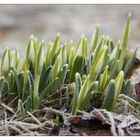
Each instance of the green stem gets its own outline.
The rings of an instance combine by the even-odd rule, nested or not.
[[[37,106],[37,102],[39,98],[38,99],[39,95],[38,90],[39,86],[40,76],[40,74],[36,73],[38,74],[35,74],[34,88],[33,97],[33,108],[36,108]]]

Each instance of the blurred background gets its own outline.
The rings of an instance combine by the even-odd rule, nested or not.
[[[85,34],[89,40],[89,42],[95,29],[97,23],[101,24],[100,25],[100,33],[110,36],[115,42],[121,38],[123,28],[124,24],[127,19],[128,14],[130,11],[132,15],[131,26],[131,34],[128,47],[133,50],[135,48],[140,44],[140,5],[0,5],[0,56],[6,46],[10,47],[12,51],[13,49],[18,48],[22,55],[28,42],[29,36],[33,33],[38,39],[43,39],[47,42],[54,39],[56,34],[60,31],[61,37],[61,42],[69,42],[72,38],[76,44],[81,35]]]
[[[13,49],[18,47],[20,51],[27,46],[28,39],[31,34],[33,34],[40,39],[43,39],[47,42],[54,39],[57,32],[60,32],[61,36],[61,42],[67,42],[72,38],[76,44],[78,40],[82,34],[86,35],[88,39],[91,39],[92,34],[95,29],[96,24],[99,23],[100,25],[100,33],[107,35],[114,39],[115,41],[121,38],[122,32],[123,27],[126,20],[129,12],[131,12],[132,16],[131,27],[131,34],[129,42],[129,48],[135,48],[140,42],[140,5],[0,5],[0,50],[8,46]]]
[[[127,19],[128,14],[130,11],[132,15],[131,26],[131,35],[129,41],[129,47],[133,49],[140,43],[140,5],[0,5],[0,50],[2,54],[4,48],[8,46],[12,49],[19,48],[19,51],[23,52],[23,50],[27,45],[30,34],[34,34],[39,40],[43,39],[47,42],[54,39],[56,34],[60,31],[61,37],[61,42],[69,42],[72,38],[76,45],[82,33],[86,35],[89,41],[90,41],[93,33],[98,22],[100,25],[100,34],[104,34],[111,37],[115,42],[121,38],[123,28],[124,24]]]

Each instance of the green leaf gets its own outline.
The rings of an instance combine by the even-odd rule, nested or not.
[[[36,106],[37,101],[38,103],[39,97],[39,85],[41,73],[44,62],[44,50],[43,49],[44,45],[44,41],[41,41],[37,55],[37,60],[35,62],[35,72],[34,81],[34,85],[33,100],[33,106],[35,109]]]
[[[119,55],[120,51],[119,53],[120,49],[120,41],[118,41],[117,45],[112,52],[110,56],[110,61],[109,59],[110,63],[113,59],[117,60],[119,57]]]
[[[52,70],[52,80],[54,80],[57,76],[59,72],[62,65],[62,59],[61,55],[58,55],[55,61],[55,63]]]
[[[58,75],[58,80],[59,78],[58,82],[59,80],[59,87],[63,85],[66,79],[67,74],[68,70],[68,64],[65,64],[61,69]]]
[[[23,83],[23,79],[24,80],[23,76],[24,72],[23,71],[18,75],[16,70],[14,69],[13,68],[14,76],[16,81],[16,85],[19,99],[21,99],[23,96],[23,89],[22,89],[24,81]]]
[[[123,32],[123,36],[121,41],[121,45],[120,46],[121,50],[120,59],[119,57],[120,63],[118,69],[118,71],[121,71],[122,67],[123,69],[125,55],[126,51],[127,44],[130,32],[130,24],[131,14],[129,13],[128,19],[125,25]]]
[[[57,79],[55,79],[45,88],[41,94],[40,93],[38,104],[37,102],[38,106],[40,105],[42,100],[44,97],[45,96],[49,93],[50,93],[50,89],[55,85],[56,82],[57,84],[58,77],[55,78]]]
[[[68,46],[66,47],[67,51],[68,58],[70,54],[72,48],[76,48],[74,46],[74,41],[72,40],[70,40]]]
[[[40,45],[37,56],[37,60],[35,66],[35,73],[39,73],[40,75],[44,62],[44,48],[43,50],[44,45],[44,41],[41,41]]]
[[[46,68],[49,67],[51,62],[50,63],[51,51],[51,47],[52,45],[49,41],[49,44],[48,44],[45,56],[45,64]]]
[[[3,95],[2,90],[3,83],[5,79],[3,76],[0,78],[0,100]]]
[[[75,53],[75,58],[78,56],[83,56],[85,58],[87,54],[87,40],[83,34],[80,39],[77,47]]]
[[[31,111],[32,107],[31,109],[32,105],[32,100],[30,96],[29,95],[25,101],[25,111]]]
[[[77,103],[77,109],[79,109],[86,96],[86,95],[88,88],[88,83],[89,85],[88,77],[84,82],[80,90]]]
[[[93,52],[94,51],[96,47],[98,42],[99,30],[99,24],[97,24],[96,27],[96,29],[94,33],[93,34],[92,40],[91,43],[91,52]]]
[[[1,85],[0,93],[1,97],[3,97],[8,94],[10,93],[10,88],[7,80],[6,79],[4,80],[3,81]]]
[[[34,109],[38,106],[37,105],[39,98],[39,89],[40,75],[38,74],[36,76],[35,74],[34,85],[33,100],[33,107]]]
[[[55,39],[54,43],[52,47],[51,54],[51,65],[54,61],[54,58],[58,50],[58,46],[60,41],[60,34],[58,33]]]
[[[46,70],[45,66],[43,66],[40,79],[39,88],[40,93],[46,88],[49,81],[50,75],[51,69],[52,71],[52,66],[49,66]]]
[[[14,51],[11,52],[10,61],[11,59],[10,64],[11,69],[12,68],[16,68],[18,71],[19,61],[19,55],[18,50]]]
[[[111,38],[109,41],[109,52],[112,52],[114,49],[114,44]]]
[[[20,113],[20,114],[22,118],[25,116],[26,113],[22,102],[19,98],[18,105],[18,106]]]
[[[10,90],[9,88],[10,92],[13,92],[13,90],[15,82],[12,71],[8,73],[7,79],[9,86]]]
[[[96,47],[91,55],[92,58],[91,59],[92,64],[94,64],[98,56],[103,44],[103,41],[106,39],[104,38],[106,37],[102,36],[97,45],[97,47]]]
[[[115,80],[111,80],[108,85],[107,90],[106,88],[104,100],[102,106],[102,108],[104,108],[108,110],[109,111],[113,111],[114,106],[113,106],[115,95]]]
[[[104,45],[109,47],[109,38],[108,35],[104,41]]]
[[[9,73],[10,67],[10,50],[7,48],[6,48],[2,57],[1,66],[1,75],[6,76],[7,76],[8,71]]]
[[[124,78],[124,73],[122,70],[118,75],[115,80],[115,91],[114,100],[113,104],[115,105],[115,103],[116,103],[121,92]]]
[[[76,87],[75,82],[68,84],[68,90],[70,95],[73,95],[75,93]]]
[[[32,75],[30,71],[28,69],[26,73],[27,73],[28,82],[29,86],[29,94],[31,102],[30,103],[32,107],[33,104],[33,98],[34,84],[34,80]]]
[[[124,72],[125,76],[127,75],[130,69],[133,65],[134,62],[136,58],[136,54],[138,50],[138,47],[130,57],[127,63],[124,68]]]
[[[108,78],[108,65],[107,65],[103,73],[103,74],[100,75],[99,86],[99,90],[101,93],[104,89],[106,85]]]
[[[30,37],[29,43],[26,49],[26,59],[30,65],[31,62],[31,66],[32,64],[34,68],[34,66],[36,61],[37,55],[37,47],[38,43],[37,45],[37,40],[32,34]]]
[[[85,97],[83,101],[80,106],[80,110],[87,109],[87,108],[90,103],[90,101],[94,93],[97,92],[98,82],[99,81],[95,81],[92,83],[91,84],[88,89]]]
[[[117,75],[118,73],[118,69],[117,69],[119,65],[120,61],[119,63],[119,60],[114,59],[112,62],[112,64],[110,64],[109,71],[110,79],[114,79]]]
[[[98,76],[101,71],[102,67],[106,64],[106,62],[108,55],[108,48],[109,47],[105,46],[100,50],[100,52],[95,62],[91,68],[90,75],[89,73],[89,78],[90,82],[91,82],[97,79]]]
[[[126,80],[123,82],[121,93],[127,95],[127,96],[133,95],[133,91],[131,91],[132,85],[131,85],[131,81],[130,80]],[[130,92],[131,91],[131,92]],[[133,98],[134,99],[134,98]]]
[[[73,64],[70,74],[70,82],[73,82],[74,81],[76,72],[77,72],[81,75],[82,75],[84,63],[85,63],[85,59],[81,56],[77,56]]]
[[[71,70],[73,63],[73,62],[75,59],[75,51],[74,42],[71,40],[69,45],[67,49],[68,61],[68,63]]]
[[[60,51],[62,58],[62,65],[66,64],[67,62],[67,57],[66,44],[65,44],[61,46]]]
[[[76,73],[75,76],[75,80],[76,88],[76,92],[79,93],[82,86],[82,81],[81,77],[79,73]]]
[[[65,82],[68,70],[68,64],[66,64],[63,66],[62,67],[59,72],[57,76],[58,78],[57,83],[56,81],[55,85],[53,85],[51,89],[51,93],[53,93],[58,90],[62,88],[60,87],[63,87],[64,82]]]
[[[87,75],[85,74],[83,75],[82,76],[82,83],[85,83],[83,82],[87,79]]]
[[[80,90],[82,86],[82,81],[81,77],[79,73],[76,73],[75,76],[75,82],[76,88],[73,96],[72,103],[71,102],[72,107],[71,114],[74,115],[75,115],[78,107],[78,103],[77,105],[78,101],[78,98]]]

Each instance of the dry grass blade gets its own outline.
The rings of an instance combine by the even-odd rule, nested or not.
[[[34,115],[29,112],[26,113],[29,114],[40,126],[41,124],[41,123]]]
[[[70,116],[70,114],[63,112],[62,111],[51,108],[52,107],[48,108],[47,107],[42,109],[48,112],[47,113],[53,114],[56,115],[63,117],[64,116]]]
[[[8,126],[15,131],[17,133],[21,135],[23,134],[20,129],[13,125]]]
[[[9,137],[10,134],[9,129],[9,125],[7,119],[7,112],[5,112],[5,127],[6,133]]]
[[[113,136],[117,136],[117,133],[115,127],[115,123],[113,115],[109,112],[105,111],[106,115],[107,114],[110,121],[111,125],[110,129]]]
[[[6,105],[0,101],[0,105],[6,109],[7,110],[14,114],[15,114],[14,110],[10,107]]]

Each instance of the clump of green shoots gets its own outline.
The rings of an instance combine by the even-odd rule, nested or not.
[[[127,44],[129,36],[130,20],[130,14],[126,23],[124,29],[122,38],[115,46],[111,38],[104,36],[99,36],[99,26],[98,24],[92,38],[91,45],[88,44],[87,39],[83,34],[79,41],[77,47],[72,40],[67,44],[60,43],[60,34],[58,34],[53,42],[49,42],[45,48],[44,41],[39,42],[32,34],[31,36],[26,50],[26,54],[23,63],[20,62],[18,51],[11,52],[7,47],[2,57],[1,63],[0,92],[0,98],[8,98],[12,100],[16,97],[22,118],[26,113],[27,111],[31,111],[35,109],[40,107],[45,99],[49,102],[53,101],[55,97],[56,102],[51,105],[62,105],[63,101],[66,102],[67,106],[71,106],[71,112],[74,116],[78,110],[87,110],[88,106],[92,106],[91,101],[94,102],[94,100],[102,100],[100,107],[112,111],[122,90],[123,84],[133,63],[136,56],[136,52],[137,50],[133,53],[127,48]],[[97,95],[96,99],[93,98],[95,94]],[[59,100],[57,103],[57,99]]]

